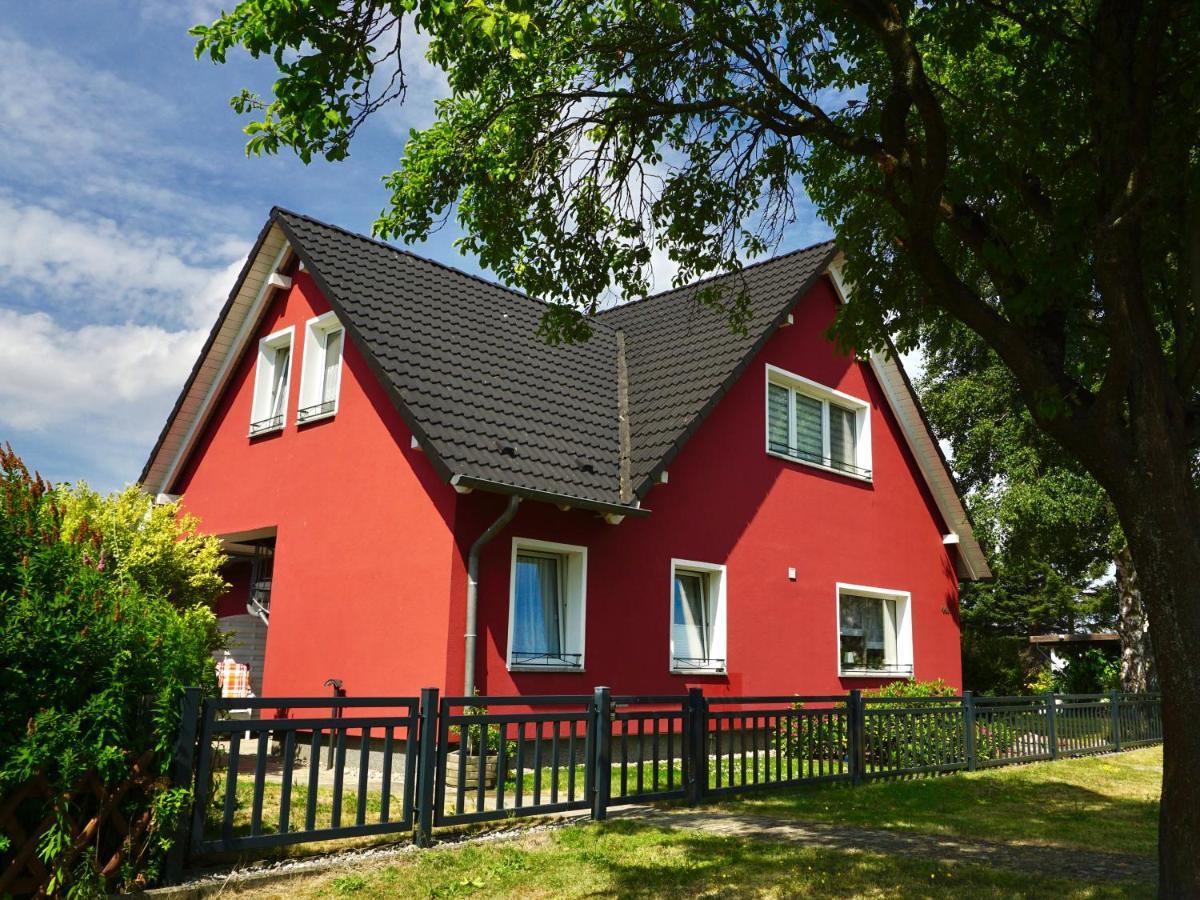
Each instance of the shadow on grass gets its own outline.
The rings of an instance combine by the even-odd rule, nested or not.
[[[1157,848],[1158,798],[1122,796],[1063,780],[947,776],[943,778],[877,782],[856,788],[840,785],[804,787],[773,794],[764,794],[723,804],[722,808],[838,824],[909,830],[982,839],[1078,847],[1092,850],[1153,855]]]
[[[361,896],[597,897],[794,896],[819,897],[1013,897],[1096,898],[1153,896],[1151,885],[1125,883],[1085,884],[1065,878],[972,865],[934,862],[913,856],[860,853],[661,828],[644,823],[615,821],[600,825],[567,829],[524,839],[520,845],[476,845],[442,853],[421,854],[382,872],[360,876],[344,887]]]

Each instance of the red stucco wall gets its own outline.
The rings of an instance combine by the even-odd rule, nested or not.
[[[699,684],[710,693],[826,693],[879,684],[869,679],[837,677],[836,583],[840,582],[912,592],[914,675],[961,685],[956,576],[941,536],[944,529],[869,366],[838,355],[823,335],[834,315],[836,299],[824,280],[795,309],[795,324],[778,331],[669,467],[669,483],[656,485],[642,504],[654,511],[649,517],[609,526],[594,514],[529,502],[486,550],[481,564],[479,685],[488,693],[578,693],[604,683],[620,693],[671,693]],[[587,546],[586,673],[509,673],[506,669],[510,561],[514,536]],[[765,454],[765,365],[770,363],[871,402],[873,481],[868,484]],[[670,561],[674,558],[727,565],[728,676],[675,675],[669,673]],[[461,499],[457,525],[459,546],[464,548],[502,509],[503,499],[475,493]],[[461,690],[461,628],[450,628],[448,683]],[[455,626],[462,614],[458,597],[451,601]],[[788,567],[797,569],[797,581],[788,580]]]
[[[778,331],[669,468],[669,484],[655,486],[643,503],[653,515],[609,526],[592,513],[526,501],[514,521],[486,548],[481,566],[478,686],[487,693],[581,693],[603,683],[620,692],[673,693],[695,684],[712,693],[824,693],[877,683],[837,677],[835,587],[837,581],[911,592],[916,676],[961,684],[956,578],[942,538],[943,527],[869,367],[837,355],[823,335],[836,305],[831,287],[822,281],[795,310],[795,324]],[[248,440],[255,353],[244,359],[177,489],[208,530],[224,534],[275,525],[277,538],[264,693],[321,694],[326,677],[342,678],[350,695],[411,693],[426,685],[457,693],[462,689],[466,548],[502,509],[506,498],[479,492],[461,496],[440,481],[352,344],[347,347],[338,415],[299,430],[294,423],[305,320],[328,309],[310,279],[300,273],[293,288],[270,309],[258,335],[297,325],[288,426],[281,435]],[[585,545],[588,551],[585,673],[509,673],[505,667],[510,559],[514,536]],[[767,362],[872,402],[873,483],[868,484],[765,455],[764,393]],[[728,565],[728,677],[669,674],[670,561],[673,557]]]
[[[184,508],[200,517],[203,529],[225,535],[273,526],[277,529],[264,694],[326,694],[325,678],[341,678],[350,695],[392,695],[431,683],[445,668],[446,626],[452,568],[454,491],[437,477],[424,454],[410,449],[410,434],[352,342],[347,342],[337,416],[299,428],[295,425],[305,322],[329,309],[309,276],[296,272],[294,286],[274,301],[258,331],[258,338],[295,324],[287,427],[279,434],[248,439],[257,339],[253,341],[174,491],[184,494]]]

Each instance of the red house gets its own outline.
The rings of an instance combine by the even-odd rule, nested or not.
[[[830,693],[909,676],[961,684],[957,590],[959,580],[986,578],[990,573],[941,453],[899,364],[882,354],[861,361],[838,353],[824,334],[845,294],[836,247],[827,242],[744,269],[752,314],[744,334],[733,334],[723,313],[695,303],[695,285],[598,313],[588,343],[550,346],[535,334],[543,303],[482,279],[278,208],[270,216],[145,466],[140,481],[148,492],[175,496],[226,544],[232,590],[218,608],[259,695],[313,695],[335,677],[351,695],[404,694],[432,685],[450,693],[583,693],[602,683],[621,693],[677,693],[698,684],[711,694]]]

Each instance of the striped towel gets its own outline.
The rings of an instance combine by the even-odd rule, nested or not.
[[[250,683],[250,668],[247,664],[239,663],[231,657],[227,657],[216,664],[216,673],[223,698],[245,698],[253,696]]]

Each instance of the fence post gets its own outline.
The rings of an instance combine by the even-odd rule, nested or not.
[[[171,787],[194,790],[194,769],[201,696],[200,687],[186,687],[180,700],[180,717],[173,752]],[[182,879],[182,873],[189,846],[191,804],[187,804],[181,811],[179,820],[175,826],[175,834],[164,863],[163,885],[178,884]]]
[[[698,804],[703,796],[708,783],[707,766],[707,724],[706,717],[707,709],[702,689],[697,687],[689,688],[687,701],[688,717],[690,732],[686,741],[687,789],[688,802],[692,805]]]
[[[1111,689],[1110,694],[1111,736],[1111,741],[1114,751],[1121,751],[1121,734],[1119,706],[1119,693],[1117,689]]]
[[[1047,710],[1047,730],[1049,750],[1051,759],[1054,760],[1058,758],[1058,745],[1056,731],[1056,711],[1057,699],[1054,692],[1048,692],[1046,696]]]
[[[967,770],[972,771],[976,770],[977,760],[976,733],[975,713],[973,692],[965,689],[962,693],[962,700],[966,762]]]
[[[849,693],[847,704],[849,746],[848,751],[851,782],[854,787],[860,785],[864,782],[865,758],[864,740],[865,722],[862,694],[860,689],[852,689]]]
[[[417,791],[416,804],[417,814],[415,842],[418,847],[427,847],[431,845],[435,794],[437,724],[439,692],[437,688],[422,688],[420,696],[420,719],[417,773]]]
[[[606,820],[611,791],[611,693],[609,688],[604,686],[594,688],[593,715],[591,719],[595,734],[592,744],[594,748],[592,814],[593,820],[600,821]]]

